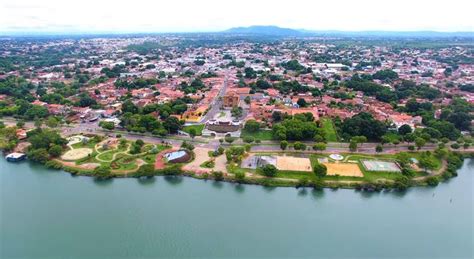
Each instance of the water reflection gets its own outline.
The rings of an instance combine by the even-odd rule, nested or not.
[[[299,188],[298,192],[298,196],[303,196],[301,197],[307,196],[308,192],[307,188]]]
[[[234,188],[234,190],[238,193],[244,193],[245,191],[245,186],[242,184],[236,184]]]
[[[325,193],[324,189],[313,189],[311,192],[313,198],[317,200],[318,199],[320,199],[324,198],[325,194]]]
[[[263,186],[261,187],[265,190],[264,191],[268,193],[273,191],[278,187],[268,186]]]
[[[154,185],[155,181],[156,183],[156,178],[154,177],[149,177],[151,178],[145,177],[139,177],[141,178],[137,178],[137,182],[142,185],[145,186],[150,186]]]
[[[113,178],[104,179],[100,178],[98,178],[94,177],[93,180],[94,184],[98,186],[102,186],[103,187],[111,185],[113,182]]]
[[[389,194],[393,196],[391,197],[397,198],[401,198],[405,197],[405,195],[410,191],[408,190],[394,190],[388,193]]]
[[[218,189],[222,189],[223,185],[224,186],[223,182],[219,181],[213,181],[212,186],[217,188]]]
[[[181,176],[164,176],[165,181],[171,185],[174,186],[176,186],[180,185],[183,181],[183,177]]]

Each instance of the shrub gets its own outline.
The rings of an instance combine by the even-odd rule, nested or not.
[[[460,147],[461,146],[457,143],[453,143],[451,146],[451,148],[455,149],[459,149]]]
[[[212,172],[212,174],[215,180],[218,181],[222,181],[224,179],[224,175],[223,172],[219,171],[216,171]]]
[[[379,153],[383,151],[383,149],[382,145],[378,144],[380,145],[377,145],[375,149],[377,153]]]
[[[321,142],[322,143],[317,143],[313,145],[313,150],[320,151],[322,151],[326,149],[326,144]]]
[[[225,141],[230,144],[231,143],[235,141],[235,138],[234,138],[230,136],[225,136]]]
[[[63,168],[63,165],[61,163],[54,160],[50,160],[45,163],[45,165],[47,168],[59,170]]]
[[[145,165],[140,166],[136,173],[138,175],[136,176],[140,176],[153,177],[155,175],[155,171],[154,166],[153,164],[143,164]]]
[[[412,178],[415,176],[415,172],[412,170],[408,168],[403,168],[402,170],[402,174],[407,177]]]
[[[209,161],[205,161],[202,165],[203,167],[208,168],[214,168],[215,164],[216,163],[212,160],[207,160]]]
[[[235,177],[238,182],[242,182],[245,178],[245,173],[243,172],[236,172],[235,175]]]
[[[53,157],[59,157],[61,155],[62,151],[62,147],[59,145],[53,145],[50,149],[49,147],[48,153]]]
[[[307,178],[303,178],[299,180],[296,186],[296,188],[302,187],[306,187],[307,186],[309,182]]]
[[[111,173],[111,169],[107,166],[105,166],[101,165],[101,166],[95,168],[93,172],[95,174],[99,176],[103,176],[108,175]]]
[[[436,177],[430,177],[426,179],[426,183],[430,186],[437,186],[439,183],[439,179]]]
[[[318,190],[322,190],[324,188],[324,184],[322,180],[320,179],[315,180],[312,184],[314,187],[314,189]]]
[[[320,165],[319,163],[314,166],[313,171],[317,177],[323,177],[327,175],[327,167],[325,165],[321,164]]]
[[[41,149],[35,149],[28,151],[27,155],[30,160],[35,162],[42,163],[43,164],[47,162],[49,158],[49,155],[47,150],[43,148],[39,148]]]
[[[181,144],[181,148],[186,149],[190,151],[191,151],[195,148],[194,145],[185,141]]]
[[[406,177],[400,177],[396,179],[394,184],[394,188],[399,191],[403,191],[406,190],[409,186],[409,179]]]
[[[306,145],[303,143],[299,142],[295,142],[293,146],[295,150],[306,150]]]
[[[415,150],[415,146],[413,145],[409,145],[408,148],[410,151],[414,151]]]
[[[251,143],[254,142],[254,137],[250,136],[245,136],[243,139],[243,141],[247,143]]]
[[[258,170],[259,172],[268,177],[275,177],[278,172],[278,170],[274,165],[268,164],[258,168]]]
[[[248,152],[250,151],[252,146],[249,144],[245,144],[244,147],[245,151]]]
[[[181,168],[177,165],[173,166],[171,166],[163,169],[160,171],[158,172],[164,175],[178,175],[182,174],[182,172]]]

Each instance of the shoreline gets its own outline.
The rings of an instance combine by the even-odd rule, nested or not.
[[[60,168],[47,168],[53,170],[61,170],[73,176],[85,176],[95,178],[98,180],[109,180],[115,178],[127,178],[150,179],[156,176],[183,177],[188,177],[200,180],[209,180],[248,185],[258,185],[268,187],[286,187],[324,189],[353,189],[372,192],[376,192],[384,190],[397,191],[403,191],[411,187],[436,186],[440,183],[448,180],[457,176],[457,171],[453,172],[448,172],[448,162],[443,159],[443,165],[435,173],[425,176],[420,176],[411,178],[409,183],[408,188],[401,190],[397,189],[395,185],[395,181],[390,179],[378,180],[375,182],[370,182],[362,180],[321,180],[319,185],[312,182],[303,183],[295,179],[284,178],[260,177],[245,178],[240,180],[228,174],[224,174],[221,178],[217,178],[210,174],[195,174],[194,172],[182,171],[179,165],[179,173],[167,173],[166,168],[162,170],[155,170],[154,174],[149,176],[141,175],[137,171],[123,174],[113,172],[105,177],[99,176],[93,173],[93,170],[86,170],[64,165]],[[474,152],[461,154],[462,160],[474,157]],[[435,177],[438,181],[434,185],[426,180]],[[31,164],[36,162],[28,161]]]

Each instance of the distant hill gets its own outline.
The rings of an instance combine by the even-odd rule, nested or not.
[[[248,27],[237,27],[233,28],[223,31],[223,33],[242,34],[262,35],[281,36],[299,36],[305,33],[302,32],[297,30],[287,28],[283,28],[276,26],[250,26]]]
[[[357,37],[402,37],[400,38],[407,37],[435,38],[438,37],[474,37],[474,32],[449,32],[427,31],[348,31],[326,30],[299,30],[302,32],[316,36],[334,36]]]

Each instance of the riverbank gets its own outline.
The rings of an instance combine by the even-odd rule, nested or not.
[[[106,176],[94,172],[94,170],[86,170],[65,164],[60,168],[74,176],[85,176],[94,177],[100,180],[106,180],[112,178],[145,178],[149,179],[158,176],[184,176],[202,180],[211,180],[242,184],[259,185],[270,187],[308,187],[316,189],[328,188],[335,189],[339,188],[346,189],[354,189],[368,191],[394,190],[402,191],[410,187],[423,186],[435,186],[444,181],[457,176],[456,171],[460,166],[464,157],[472,157],[472,154],[465,155],[457,154],[460,160],[454,161],[443,160],[440,167],[429,175],[406,178],[391,180],[393,179],[378,179],[374,181],[358,180],[348,180],[342,177],[328,178],[330,179],[322,178],[315,181],[277,177],[267,177],[259,175],[255,173],[246,173],[245,178],[237,178],[233,167],[229,166],[229,171],[233,171],[233,173],[226,173],[216,172],[196,174],[195,172],[182,170],[182,165],[172,165],[152,172],[144,173],[136,170],[125,173],[119,172],[112,172]]]
[[[455,152],[445,147],[440,147],[433,151],[428,150],[392,153],[388,152],[373,154],[361,152],[332,152],[312,150],[306,147],[302,150],[275,150],[255,151],[252,145],[221,145],[213,149],[199,143],[189,143],[185,141],[178,145],[172,145],[162,142],[146,142],[140,139],[128,139],[121,136],[81,135],[75,135],[62,139],[55,131],[45,130],[36,130],[35,134],[45,138],[54,139],[45,149],[37,136],[28,153],[30,160],[41,163],[51,169],[62,169],[72,174],[94,177],[100,180],[129,177],[136,178],[150,178],[161,175],[181,175],[201,179],[213,179],[217,181],[223,181],[266,186],[328,188],[350,188],[370,191],[391,190],[404,190],[410,187],[427,185],[436,186],[439,182],[456,176],[455,171],[462,165],[462,159],[466,154]],[[186,161],[172,162],[165,158],[164,153],[182,150],[190,156]],[[323,169],[322,173],[315,171],[319,168]],[[269,168],[271,172],[266,172],[263,168]]]

